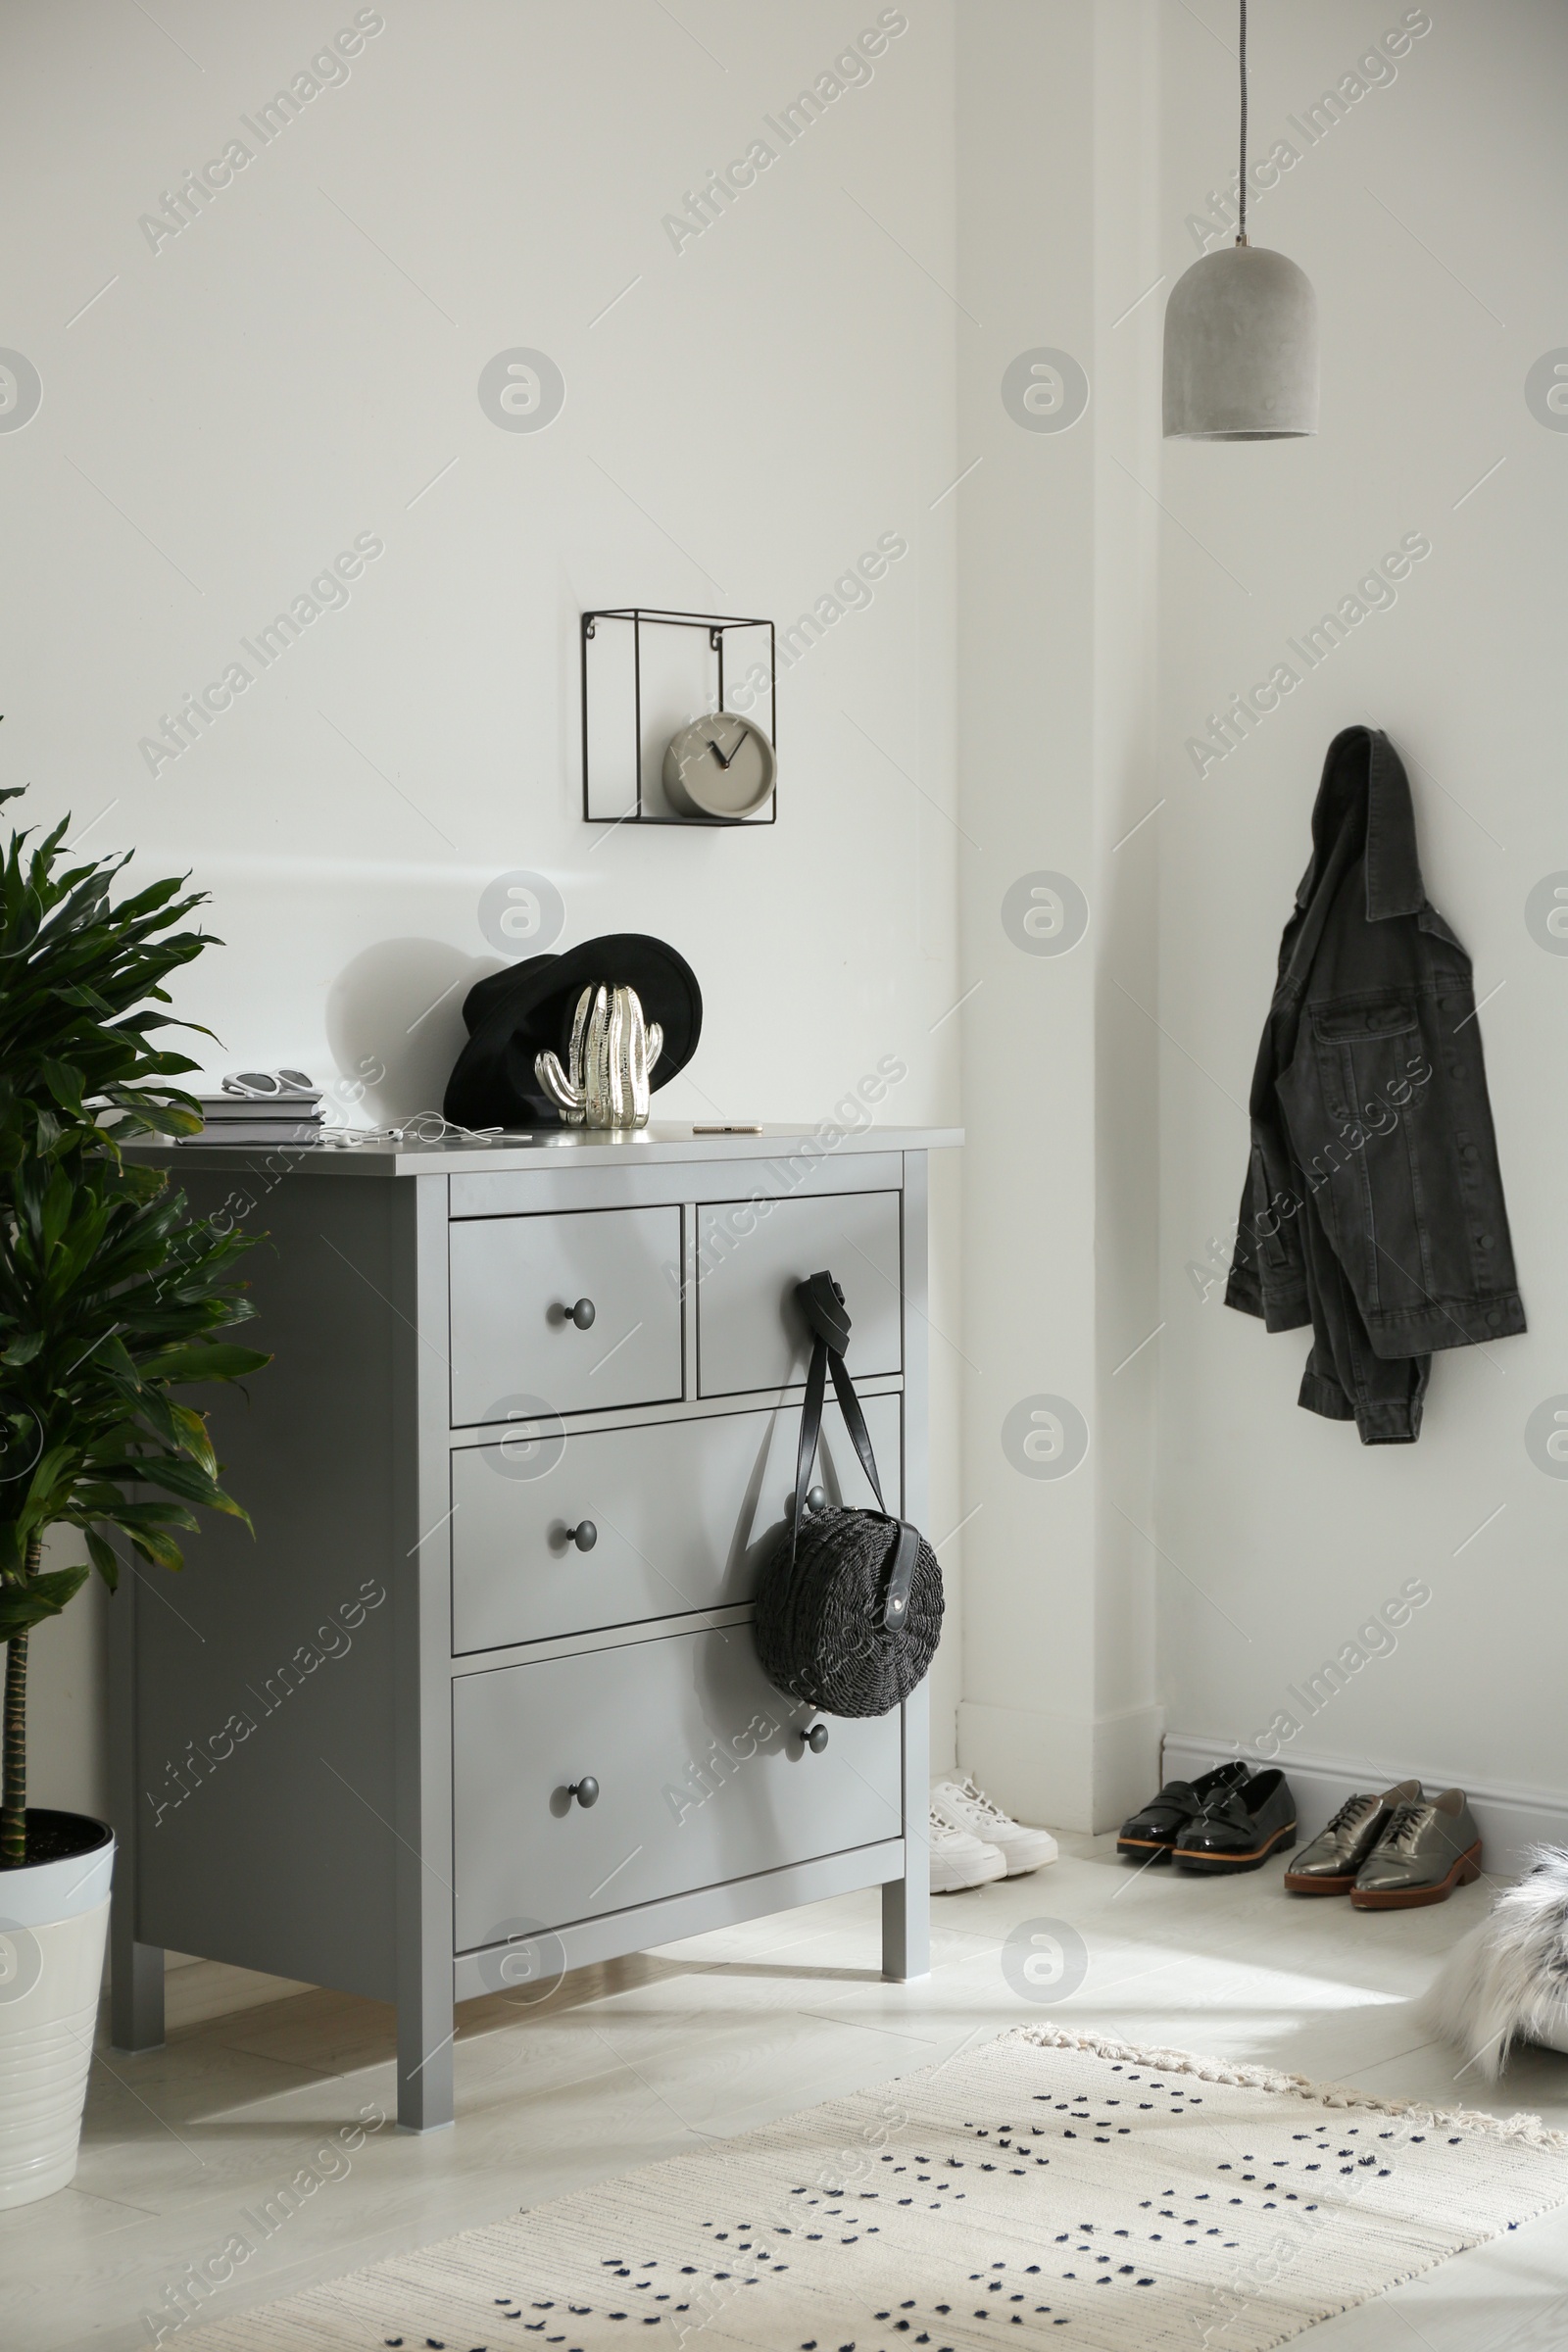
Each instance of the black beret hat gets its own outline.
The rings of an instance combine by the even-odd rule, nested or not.
[[[443,1109],[448,1119],[466,1127],[525,1128],[562,1125],[561,1114],[540,1087],[534,1068],[536,1054],[550,1049],[565,1060],[576,1004],[584,987],[626,986],[635,990],[647,1020],[662,1025],[664,1045],[649,1080],[656,1090],[680,1072],[695,1053],[702,1026],[702,998],[694,972],[673,948],[646,934],[612,934],[590,940],[563,955],[541,954],[489,975],[469,990],[462,1008],[469,1035],[448,1083]]]

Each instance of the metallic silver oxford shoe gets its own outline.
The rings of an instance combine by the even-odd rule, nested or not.
[[[1446,1900],[1456,1887],[1480,1877],[1482,1839],[1463,1791],[1454,1788],[1433,1798],[1401,1803],[1369,1859],[1363,1864],[1350,1894],[1352,1907],[1373,1910],[1423,1906]]]
[[[1423,1792],[1419,1780],[1407,1780],[1377,1795],[1361,1792],[1347,1799],[1321,1833],[1283,1876],[1286,1890],[1310,1895],[1342,1895],[1350,1893],[1358,1874],[1391,1824],[1395,1811],[1402,1804],[1422,1800]]]

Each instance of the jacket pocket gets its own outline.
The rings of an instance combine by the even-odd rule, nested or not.
[[[1393,997],[1383,1000],[1347,1006],[1321,1008],[1312,1013],[1315,1034],[1319,1040],[1332,1045],[1364,1045],[1419,1032],[1419,1018],[1413,998]]]

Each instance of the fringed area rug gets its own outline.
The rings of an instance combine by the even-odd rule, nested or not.
[[[1097,2352],[1262,2352],[1479,2242],[1568,2201],[1568,2138],[1536,2121],[1395,2104],[1279,2074],[1027,2027],[934,2068],[595,2187],[253,2312],[180,2331],[187,2352],[486,2352],[542,2345],[564,2352],[700,2341],[704,2352],[997,2352],[1049,2344]]]

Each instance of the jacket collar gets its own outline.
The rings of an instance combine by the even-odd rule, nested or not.
[[[1352,830],[1363,835],[1367,920],[1419,913],[1425,904],[1408,778],[1397,754],[1382,731],[1358,725],[1342,731],[1329,746],[1312,820],[1313,855],[1297,894],[1298,909],[1305,909],[1338,843]]]

